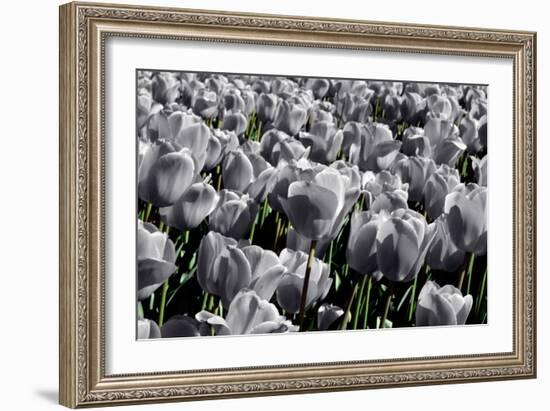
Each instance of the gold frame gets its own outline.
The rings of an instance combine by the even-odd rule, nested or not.
[[[357,389],[524,378],[534,378],[536,374],[536,125],[536,33],[512,31],[341,20],[180,9],[156,8],[84,3],[70,3],[60,7],[60,336],[60,403],[69,407],[108,405],[176,400],[189,400]],[[103,86],[104,41],[110,36],[181,39],[372,50],[500,57],[513,60],[514,72],[514,203],[514,336],[513,352],[478,355],[316,364],[203,371],[107,376],[104,371],[103,284],[104,237]]]

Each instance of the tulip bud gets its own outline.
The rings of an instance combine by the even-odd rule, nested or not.
[[[444,211],[447,217],[451,237],[458,247],[466,252],[471,252],[477,255],[484,255],[487,251],[487,187],[481,187],[474,183],[471,183],[466,185],[462,184],[457,185],[452,192],[447,195],[445,202]]]
[[[264,123],[273,121],[275,113],[277,107],[278,97],[274,94],[267,94],[263,93],[259,95],[257,102],[257,117]]]
[[[259,209],[258,204],[247,195],[241,195],[224,189],[219,193],[220,197],[216,207],[209,217],[209,225],[211,229],[224,235],[238,239],[244,238],[249,232],[254,222]]]
[[[164,208],[160,210],[163,220],[168,226],[175,227],[182,231],[194,229],[213,211],[217,204],[218,200],[218,195],[214,188],[210,185],[203,182],[192,184],[179,199],[172,206]]]
[[[137,324],[137,339],[153,339],[161,337],[161,332],[157,324],[153,320],[145,319],[138,319]]]
[[[223,164],[222,171],[224,186],[226,189],[235,190],[243,193],[253,180],[253,168],[251,162],[242,150],[236,150],[238,151],[233,151],[227,154]]]
[[[387,214],[376,214],[370,211],[365,212],[358,212],[352,213],[350,231],[346,253],[346,258],[350,267],[360,274],[371,274],[377,270],[376,243],[376,235],[382,224],[387,218]]]
[[[423,216],[416,212],[409,209],[397,209],[380,226],[376,234],[376,252],[378,268],[389,281],[408,282],[416,277],[423,263],[427,252],[435,233],[433,225],[428,225]]]
[[[432,149],[432,159],[438,164],[446,164],[451,167],[453,167],[460,156],[465,150],[466,146],[462,140],[458,135],[458,129],[452,121],[440,118],[432,118],[425,124],[424,133],[430,141]]]
[[[169,206],[175,203],[187,189],[193,181],[195,170],[195,164],[190,154],[185,150],[178,152],[171,152],[161,155],[163,150],[170,149],[174,149],[167,146],[156,146],[150,153],[146,153],[142,161],[138,175],[138,194],[140,198],[159,207],[164,207]]]
[[[161,72],[156,74],[153,78],[152,83],[152,96],[155,101],[163,105],[173,103],[179,96],[179,83],[176,77],[171,73]]]
[[[327,330],[344,314],[344,310],[342,308],[335,305],[324,303],[319,308],[317,314],[317,328],[321,331]]]
[[[208,335],[205,327],[195,319],[186,315],[175,315],[166,321],[163,325],[161,330],[162,338],[169,338],[188,337],[203,336]]]
[[[169,239],[167,234],[161,232],[152,224],[143,222],[138,219],[137,240],[137,250],[136,250],[138,270],[138,278],[137,283],[138,293],[138,299],[141,300],[148,298],[177,268],[175,264],[176,258],[175,248],[173,242]]]
[[[311,182],[303,181],[298,181],[291,183],[288,187],[288,199],[278,198],[287,216],[298,233],[312,240],[317,240],[329,234],[337,217],[344,206],[345,200],[345,178],[337,171],[333,169],[327,168],[315,176]]]
[[[307,117],[307,113],[305,109],[298,105],[290,103],[284,100],[280,100],[277,106],[273,123],[274,127],[292,136],[296,135],[305,124]]]
[[[460,290],[451,285],[446,285],[441,287],[436,283],[432,281],[427,281],[420,292],[416,312],[416,326],[464,325],[467,319],[473,303],[472,295],[463,296]]]
[[[194,113],[200,116],[204,119],[212,119],[218,115],[218,100],[217,96],[215,92],[208,91],[204,89],[196,96],[195,101],[193,105],[193,113]]]
[[[403,182],[408,183],[408,194],[411,201],[419,202],[422,201],[422,194],[427,180],[436,171],[436,166],[433,160],[422,157],[408,157],[396,162],[393,168],[394,173],[399,176]]]
[[[442,214],[444,209],[445,198],[449,192],[451,192],[454,187],[460,183],[460,177],[457,170],[443,164],[427,179],[423,191],[423,197],[424,207],[429,217],[434,220]]]
[[[426,262],[432,269],[445,271],[448,272],[456,272],[463,266],[465,258],[465,253],[457,247],[451,237],[446,215],[444,213],[434,221],[435,229],[435,237],[429,248],[426,258]]]
[[[476,157],[471,157],[473,167],[475,171],[477,180],[477,184],[481,186],[487,186],[487,154],[480,160]]]
[[[285,249],[281,251],[280,260],[287,270],[278,286],[276,294],[278,303],[285,311],[295,314],[300,310],[301,295],[303,287],[308,257],[306,253],[299,251],[294,251]],[[323,300],[328,293],[332,284],[332,279],[329,277],[330,273],[330,269],[328,265],[314,257],[310,274],[306,304],[306,309],[309,309],[316,301]]]
[[[227,130],[235,132],[240,137],[246,130],[248,122],[247,118],[240,112],[235,113],[230,113],[225,115],[222,123],[221,130]]]
[[[281,333],[298,331],[298,327],[293,324],[283,316],[279,314],[276,307],[268,301],[258,296],[254,291],[245,289],[237,294],[229,307],[225,319],[205,311],[202,311],[196,315],[196,319],[200,322],[210,325],[214,331],[215,335],[263,334],[270,333]]]

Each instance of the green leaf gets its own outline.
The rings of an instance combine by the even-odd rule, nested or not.
[[[397,307],[397,311],[401,311],[400,310],[403,304],[412,290],[413,289],[413,285],[410,285],[407,289],[405,293],[403,295]]]
[[[339,274],[336,270],[335,273],[335,282],[334,280],[335,288],[336,293],[339,289],[341,285],[341,279]]]

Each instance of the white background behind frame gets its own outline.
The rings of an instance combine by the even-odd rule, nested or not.
[[[107,37],[105,44],[106,105],[105,109],[106,195],[106,316],[106,375],[118,374],[312,363],[506,352],[512,351],[512,202],[512,158],[513,68],[511,59],[380,52],[342,49],[268,46],[231,43],[115,37]],[[488,325],[459,327],[431,327],[339,332],[320,332],[268,335],[187,338],[135,341],[135,129],[136,69],[145,67],[169,70],[276,74],[286,76],[322,76],[343,78],[384,79],[407,79],[417,81],[489,84],[488,113],[489,192],[488,199]]]
[[[11,279],[0,301],[2,312],[8,313],[0,342],[0,379],[3,408],[10,410],[66,410],[57,404],[58,350],[58,191],[64,189],[58,185],[58,6],[62,0],[31,0],[24,2],[8,2],[3,7],[0,50],[4,56],[17,56],[17,60],[0,65],[3,97],[0,101],[3,122],[3,159],[0,163],[2,187],[10,201],[0,201],[0,216],[19,216],[3,220],[2,274]],[[463,411],[468,405],[480,410],[547,410],[550,381],[550,317],[550,299],[545,295],[550,286],[550,254],[541,248],[537,256],[538,274],[537,289],[540,296],[537,307],[538,319],[538,379],[458,384],[266,397],[204,401],[187,403],[146,404],[119,408],[125,411],[270,411],[310,409],[322,411],[360,406],[375,409],[438,411]],[[420,0],[414,3],[406,0],[394,0],[389,8],[384,2],[378,8],[369,2],[342,0],[336,2],[263,0],[236,0],[222,3],[218,0],[110,0],[111,3],[151,5],[240,11],[429,24],[536,30],[538,43],[537,60],[538,73],[550,72],[550,37],[547,5],[537,0],[505,1],[499,3],[465,0],[451,10],[435,0]],[[546,189],[550,166],[543,153],[550,153],[550,138],[540,138],[538,142],[538,239],[541,246],[550,242],[550,214],[543,211],[550,208],[550,190]],[[550,90],[550,76],[539,74],[537,99],[538,112],[537,127],[539,137],[550,135],[550,103],[547,94]],[[41,234],[41,246],[29,250],[29,229]],[[22,283],[26,284],[25,297],[36,304],[21,305],[16,288]],[[29,96],[38,94],[39,99],[32,105]],[[29,198],[40,199],[39,211],[35,202]],[[26,79],[36,79],[22,83]]]

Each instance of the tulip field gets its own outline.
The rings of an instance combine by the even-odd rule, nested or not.
[[[137,339],[159,338],[460,325],[487,323],[487,86],[464,84],[432,84],[418,82],[155,71],[138,70],[136,79],[137,197]]]

